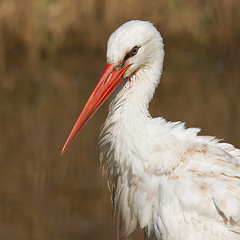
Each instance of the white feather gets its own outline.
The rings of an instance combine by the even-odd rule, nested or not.
[[[135,229],[137,225],[145,229],[146,235],[151,239],[175,240],[228,239],[240,239],[240,151],[229,144],[219,142],[213,137],[198,136],[199,129],[194,128],[186,129],[183,124],[179,122],[175,123],[167,122],[162,118],[151,118],[148,109],[148,105],[153,95],[161,75],[164,55],[163,42],[160,34],[150,22],[132,21],[124,24],[112,34],[108,41],[107,58],[108,63],[112,63],[116,66],[120,65],[126,53],[136,46],[140,47],[137,54],[127,60],[127,64],[132,64],[124,76],[127,80],[118,88],[117,93],[111,104],[108,116],[101,132],[100,149],[104,170],[112,181],[113,187],[113,206],[119,221],[119,236],[129,236]]]

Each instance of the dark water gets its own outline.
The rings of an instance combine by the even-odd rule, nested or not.
[[[109,191],[99,169],[97,145],[99,130],[107,114],[109,100],[91,120],[68,151],[61,157],[60,152],[66,138],[74,123],[96,83],[105,65],[105,55],[100,52],[75,52],[44,59],[37,64],[26,64],[17,61],[8,71],[1,85],[0,108],[0,164],[1,168],[0,181],[0,239],[10,240],[15,239],[45,239],[66,239],[70,240],[81,239],[114,239],[115,232],[111,214],[111,203]],[[180,120],[186,122],[188,127],[201,127],[204,135],[208,134],[217,136],[240,147],[240,104],[239,55],[230,56],[222,54],[220,50],[214,53],[200,49],[189,50],[174,49],[166,46],[166,58],[161,83],[150,106],[150,110],[153,116],[163,116],[168,120],[175,121]],[[137,239],[143,234],[137,233],[132,239]]]

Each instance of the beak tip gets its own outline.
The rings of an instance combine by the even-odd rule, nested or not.
[[[62,157],[65,151],[66,151],[67,145],[66,143],[65,143],[61,151],[61,155]]]

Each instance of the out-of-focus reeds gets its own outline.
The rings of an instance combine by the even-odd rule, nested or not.
[[[192,41],[206,45],[210,44],[223,46],[239,42],[240,35],[240,31],[237,19],[239,19],[240,14],[238,1],[234,0],[192,1],[188,0],[183,2],[179,0],[167,1],[160,1],[156,0],[152,1],[147,4],[144,0],[130,1],[129,0],[117,1],[105,0],[101,1],[93,0],[86,1],[73,0],[69,1],[63,0],[41,0],[37,1],[31,0],[2,0],[0,3],[0,19],[1,47],[5,53],[9,51],[21,50],[17,47],[21,47],[27,50],[31,56],[42,50],[48,51],[53,49],[57,50],[64,47],[79,48],[90,47],[99,49],[106,40],[106,35],[108,35],[118,26],[125,21],[133,19],[143,19],[152,21],[155,25],[160,27],[161,31],[174,38],[177,36],[186,37],[190,37]]]

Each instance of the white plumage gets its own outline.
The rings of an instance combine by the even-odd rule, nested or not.
[[[119,226],[119,237],[128,236],[134,231],[137,225],[144,229],[146,237],[150,239],[175,240],[240,239],[240,151],[230,144],[220,142],[212,136],[198,136],[199,129],[193,128],[186,129],[183,123],[175,123],[167,122],[162,118],[153,118],[149,115],[148,106],[161,75],[164,55],[163,42],[160,34],[151,23],[142,21],[131,21],[124,24],[114,32],[108,40],[107,61],[113,68],[108,73],[102,86],[111,79],[114,71],[121,71],[121,82],[117,82],[118,87],[117,92],[110,106],[109,113],[101,132],[100,149],[103,168],[112,182],[113,200],[113,208],[118,218]],[[88,120],[105,99],[106,94],[92,107],[87,104],[83,112],[90,108],[87,115],[79,115],[80,122],[71,133],[64,147],[63,152],[73,140]],[[96,87],[89,101],[97,97],[97,91],[101,91],[103,87]],[[109,94],[108,88],[105,93]]]

